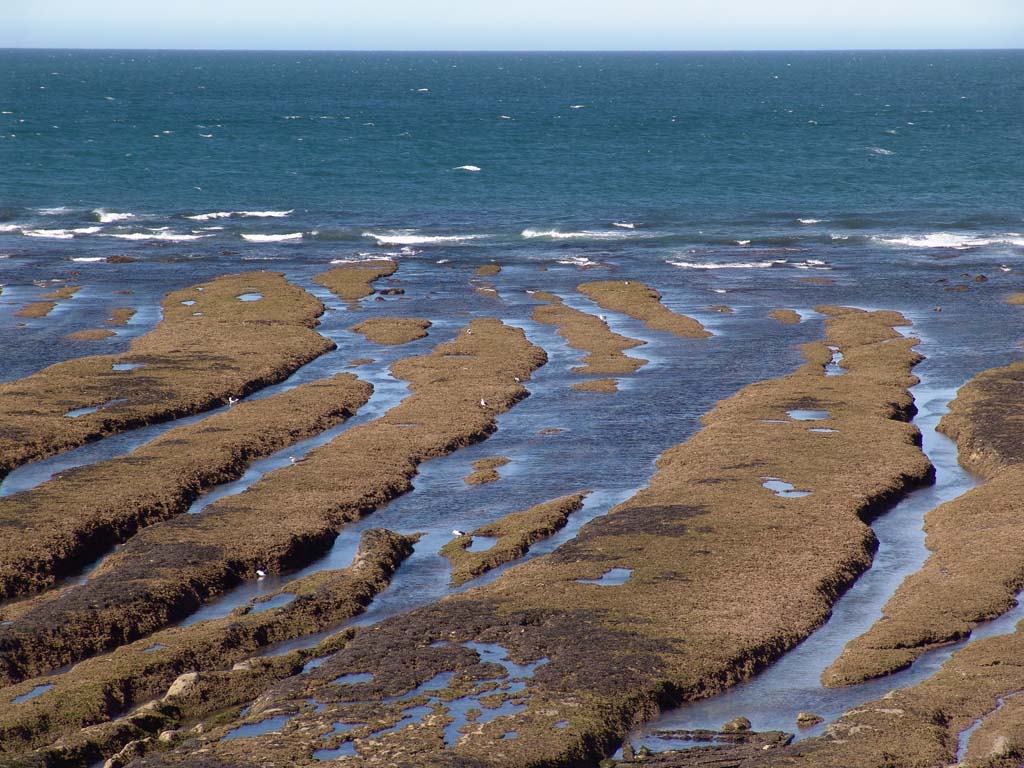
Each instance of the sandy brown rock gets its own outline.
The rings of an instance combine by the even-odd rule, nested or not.
[[[663,453],[648,488],[582,528],[577,537],[553,551],[509,569],[492,582],[376,625],[372,631],[358,634],[313,675],[281,682],[260,699],[263,710],[298,707],[310,697],[328,704],[328,713],[301,712],[280,736],[254,739],[253,745],[267,761],[305,760],[332,722],[347,720],[373,724],[332,739],[331,746],[353,738],[361,767],[393,765],[400,759],[420,768],[455,766],[591,765],[615,748],[630,728],[675,701],[705,696],[746,677],[799,642],[824,622],[836,597],[869,565],[875,542],[867,521],[903,492],[931,478],[931,467],[919,448],[919,432],[906,421],[912,411],[910,368],[921,358],[889,325],[906,322],[897,314],[848,311],[827,320],[827,342],[841,349],[849,366],[844,376],[823,375],[831,353],[824,344],[805,345],[808,363],[789,376],[752,385],[719,404],[705,419],[705,428],[687,442]],[[462,731],[453,747],[443,750],[442,729],[450,719],[442,702],[474,690],[490,702],[524,703],[523,710]],[[146,759],[141,765],[246,765],[246,757],[237,744],[215,741],[215,733],[207,740]],[[402,705],[393,699],[446,670],[454,673],[423,722],[381,737],[372,734],[399,719]],[[539,663],[522,692],[486,686],[496,671],[467,641],[500,644],[515,663]],[[833,433],[808,433],[808,423],[785,419],[793,408],[827,409]],[[767,477],[781,478],[813,494],[787,499],[762,486]],[[372,681],[340,689],[330,681],[340,674],[373,673]],[[615,587],[594,582],[615,567],[628,570],[628,579]]]
[[[474,270],[474,274],[481,276],[493,276],[499,274],[501,271],[501,266],[496,263],[490,263],[479,267]]]
[[[713,305],[709,308],[713,311],[724,314],[734,314],[734,309],[726,305]]]
[[[371,358],[360,358],[349,361],[346,367],[358,367],[374,363],[376,361]]]
[[[392,365],[392,375],[410,382],[411,395],[376,420],[348,430],[295,464],[265,475],[243,493],[213,502],[201,515],[182,515],[143,530],[103,561],[86,583],[67,590],[58,601],[42,602],[0,629],[0,680],[15,681],[135,640],[181,619],[209,600],[260,571],[279,572],[306,564],[328,550],[341,526],[366,514],[409,489],[419,463],[485,438],[496,428],[495,418],[529,393],[520,383],[547,360],[543,350],[530,344],[522,331],[487,319],[476,320],[453,341],[439,346],[430,354],[402,359]]]
[[[318,300],[275,273],[255,272],[218,278],[199,286],[170,293],[163,301],[164,318],[152,332],[134,340],[125,354],[83,357],[59,363],[21,380],[0,384],[0,476],[19,465],[130,428],[200,412],[225,402],[229,396],[239,396],[283,379],[299,367],[335,346],[312,329],[324,307]],[[125,376],[123,372],[111,370],[113,363],[144,362],[143,375]],[[71,410],[103,405],[98,411],[75,418],[64,416]],[[236,298],[244,292],[259,292],[263,300],[243,303]]]
[[[137,260],[135,258],[124,255],[112,255],[105,258],[106,263],[117,264],[122,264],[133,263]]]
[[[565,526],[571,513],[580,509],[588,492],[581,492],[539,504],[524,511],[511,513],[493,522],[480,527],[463,536],[454,538],[440,550],[440,554],[447,558],[453,565],[451,581],[453,586],[458,586],[499,566],[519,558],[526,554],[532,544],[549,537]],[[471,552],[467,550],[474,537],[488,537],[497,539],[491,548],[481,552]]]
[[[610,378],[601,378],[575,383],[570,388],[577,391],[584,391],[604,393],[614,393],[618,391],[618,383],[616,379]]]
[[[90,341],[103,340],[115,336],[114,332],[108,329],[87,329],[69,333],[67,338],[76,341]]]
[[[57,305],[54,301],[42,301],[29,304],[19,310],[15,314],[16,317],[35,319],[47,316]]]
[[[768,313],[769,317],[778,321],[784,324],[796,324],[800,322],[801,316],[796,311],[789,309],[773,309]]]
[[[59,300],[71,299],[80,289],[80,286],[67,285],[56,288],[52,291],[42,296],[46,299]]]
[[[671,333],[686,338],[705,338],[712,335],[695,319],[672,312],[661,303],[661,296],[657,291],[637,281],[602,281],[581,284],[576,288],[582,293],[599,305],[606,309],[626,314],[642,321],[650,328]]]
[[[596,374],[624,374],[631,373],[646,364],[646,360],[623,355],[624,350],[643,345],[645,342],[623,336],[611,331],[606,322],[598,317],[572,308],[564,304],[560,297],[546,292],[534,292],[533,298],[547,303],[534,309],[532,317],[535,321],[558,327],[557,333],[564,338],[571,347],[587,352],[581,361],[584,365],[573,368],[575,373]]]
[[[494,482],[501,478],[497,470],[501,467],[510,463],[510,459],[503,456],[497,456],[478,460],[473,462],[473,472],[464,478],[464,482],[468,485],[480,485]]]
[[[111,316],[106,321],[108,325],[126,325],[131,318],[136,314],[136,310],[133,308],[116,308],[111,312]]]
[[[318,631],[362,612],[378,592],[388,585],[397,568],[411,552],[416,539],[380,529],[372,529],[364,533],[352,565],[345,569],[323,571],[292,581],[270,596],[293,593],[294,599],[283,607],[259,612],[257,603],[239,608],[226,617],[165,630],[85,662],[58,676],[25,682],[0,691],[0,757],[19,753],[48,744],[85,726],[106,721],[147,700],[161,698],[175,703],[182,710],[196,709],[204,698],[204,673],[225,669],[254,655],[261,648]],[[43,682],[54,684],[52,689],[21,705],[7,705],[8,698]]]
[[[372,318],[351,327],[351,331],[362,334],[369,340],[375,343],[387,345],[400,345],[426,336],[431,323],[429,320],[418,318],[397,318],[386,317],[382,318]]]
[[[340,374],[332,378],[311,382],[269,397],[241,402],[228,410],[191,425],[174,428],[123,457],[73,469],[29,491],[0,498],[0,528],[6,532],[0,539],[0,598],[8,598],[50,586],[57,579],[71,574],[143,527],[184,512],[201,493],[221,483],[237,479],[251,462],[344,421],[368,400],[373,388],[350,374]],[[124,376],[140,375],[144,369],[120,374]]]
[[[808,277],[798,278],[797,282],[810,285],[823,286],[833,285],[835,282],[833,278],[814,276]]]
[[[1024,305],[1024,292],[1016,292],[1009,295],[1004,299],[1004,303],[1012,305]]]
[[[341,299],[352,302],[373,294],[372,283],[379,278],[391,275],[398,269],[397,263],[389,260],[379,260],[342,265],[314,277],[315,282],[327,288]]]

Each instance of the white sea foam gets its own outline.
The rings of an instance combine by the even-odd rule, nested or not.
[[[303,233],[299,232],[298,233],[276,234],[241,234],[242,239],[249,242],[262,243],[279,242],[299,240],[303,239]]]
[[[891,237],[875,236],[872,240],[888,245],[918,248],[941,248],[962,250],[993,245],[1010,245],[1024,248],[1024,238],[1015,233],[1008,233],[1003,235],[985,236],[971,235],[942,232],[920,235],[892,236]]]
[[[0,224],[0,233],[13,232],[22,230],[22,225],[16,224]]]
[[[511,120],[513,119],[511,116],[502,114],[504,115],[499,115],[499,119],[507,120]]]
[[[800,218],[796,220],[801,224],[806,225],[811,225],[823,222],[819,219],[809,218]]]
[[[213,138],[213,134],[205,134],[199,133],[199,137],[207,139]]]
[[[67,206],[58,206],[56,207],[40,208],[36,210],[42,215],[59,215],[71,212],[73,209]]]
[[[102,209],[94,209],[91,214],[101,223],[111,223],[128,220],[134,218],[136,214],[124,212],[109,212]]]
[[[586,105],[582,104],[578,104],[574,105],[570,105],[569,109],[573,109],[576,110],[585,108]]]
[[[879,147],[868,147],[868,151],[872,153],[877,155],[888,156],[896,154],[893,151]]]
[[[168,231],[165,227],[157,230],[153,230],[143,233],[139,232],[135,233],[103,233],[101,236],[114,238],[129,241],[154,241],[177,242],[189,242],[212,236],[184,233],[180,233]]]
[[[101,227],[97,226],[86,227],[67,229],[23,229],[22,231],[25,236],[41,238],[60,239],[71,239],[80,234],[94,234],[100,231]]]
[[[636,225],[635,223],[627,222],[612,222],[612,226],[624,229],[628,229],[630,230],[635,229]]]
[[[463,170],[471,172],[477,172],[481,171],[481,167],[474,165],[463,165],[455,168],[455,170]]]
[[[234,217],[243,218],[281,218],[286,217],[295,211],[293,208],[286,211],[218,211],[201,214],[186,216],[187,219],[198,221],[207,221]]]
[[[546,238],[558,240],[573,239],[591,239],[595,240],[610,239],[619,239],[631,236],[628,231],[606,230],[589,230],[565,232],[558,230],[540,230],[528,228],[521,231],[521,236],[526,239]]]
[[[489,237],[489,235],[480,234],[458,235],[424,235],[407,232],[379,234],[367,231],[362,233],[362,236],[375,239],[378,245],[399,245],[403,246],[422,245],[445,243],[454,243],[477,240]]]
[[[665,263],[681,268],[692,269],[757,269],[770,268],[776,265],[786,264],[788,260],[782,259],[770,260],[751,262],[726,262],[722,263],[704,262],[697,262],[675,261],[669,260]]]
[[[737,240],[735,241],[736,245],[742,246],[746,246],[750,244],[751,240],[747,239],[745,240]]]
[[[72,262],[83,263],[92,263],[101,262],[105,261],[104,257],[74,257],[70,259]]]
[[[567,265],[582,267],[596,266],[600,263],[583,256],[570,256],[558,260],[557,263]]]
[[[851,237],[849,235],[832,233],[829,238],[835,241],[842,241],[847,240]]]

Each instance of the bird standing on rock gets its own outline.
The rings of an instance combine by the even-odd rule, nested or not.
[[[465,532],[458,529],[453,529],[452,531],[452,535],[459,537],[465,536],[466,534]]]

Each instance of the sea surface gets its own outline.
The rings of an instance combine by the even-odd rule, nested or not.
[[[14,380],[67,357],[121,351],[160,320],[159,299],[168,291],[227,273],[258,269],[281,271],[329,305],[319,330],[339,346],[271,391],[342,371],[356,357],[375,361],[354,371],[376,385],[375,397],[353,424],[377,416],[405,396],[405,385],[387,373],[393,359],[427,351],[474,317],[501,317],[549,351],[550,362],[529,382],[532,396],[503,416],[491,440],[423,466],[414,491],[341,533],[332,553],[309,568],[340,567],[350,560],[361,530],[378,524],[428,535],[360,623],[385,618],[449,593],[447,564],[436,553],[455,527],[467,530],[512,511],[586,487],[594,492],[566,530],[534,552],[548,550],[648,482],[658,454],[698,430],[700,415],[747,383],[792,371],[802,360],[798,345],[822,337],[821,303],[892,309],[905,313],[926,359],[918,368],[925,447],[940,470],[939,496],[920,496],[877,526],[885,564],[824,636],[775,676],[737,693],[742,708],[798,685],[803,697],[816,696],[816,671],[874,617],[901,577],[924,560],[920,515],[973,483],[956,472],[955,452],[934,433],[934,422],[958,387],[981,370],[1020,359],[1024,309],[1003,301],[1024,286],[1024,52],[621,54],[246,53],[5,50],[0,62],[0,381]],[[581,281],[637,278],[657,289],[668,307],[699,319],[715,335],[707,340],[681,340],[609,312],[611,329],[647,342],[629,353],[650,360],[612,396],[571,391],[579,352],[530,318],[535,290],[552,290],[578,309],[599,311],[574,289]],[[401,266],[384,284],[406,293],[346,307],[311,280],[337,263],[387,256]],[[0,494],[30,487],[65,467],[124,453],[165,428],[153,426],[12,472]],[[347,328],[380,314],[425,317],[435,322],[427,338],[399,348],[377,348]],[[513,458],[498,484],[470,489],[462,481],[472,460],[495,455]],[[134,307],[136,316],[105,341],[73,342],[67,333],[102,326],[113,308]],[[43,319],[21,319],[14,313],[64,283],[83,287]],[[290,448],[211,496],[241,492],[263,472],[287,464]],[[241,589],[201,615],[218,615],[279,582],[273,579]],[[675,727],[725,720],[729,703],[663,723]],[[876,689],[819,704],[831,718]],[[767,317],[773,307],[798,310],[803,322],[787,327]],[[494,261],[504,267],[497,277],[477,278],[472,268]]]

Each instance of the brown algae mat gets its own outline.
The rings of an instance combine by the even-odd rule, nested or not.
[[[476,268],[473,273],[478,276],[495,276],[501,272],[501,266],[496,263],[490,263]]]
[[[43,298],[56,300],[63,300],[72,298],[80,289],[82,287],[70,285],[71,286],[61,286],[46,294],[44,294]]]
[[[959,390],[939,428],[958,442],[960,464],[989,479],[982,485],[929,512],[925,517],[926,545],[932,553],[920,570],[905,579],[883,609],[883,617],[862,635],[852,640],[822,678],[827,685],[847,685],[900,670],[930,648],[965,638],[978,623],[999,616],[1015,604],[1015,596],[1024,586],[1024,529],[1020,500],[1024,491],[1024,443],[1019,439],[1024,422],[1024,364],[1017,363],[982,372]]]
[[[14,316],[22,318],[37,319],[47,316],[56,306],[56,302],[50,301],[42,301],[29,304],[17,311]]]
[[[1012,305],[1024,305],[1024,292],[1016,292],[1009,295],[1004,299],[1004,303]]]
[[[705,338],[712,335],[695,319],[672,312],[661,303],[661,296],[657,291],[638,281],[601,281],[580,284],[576,289],[603,308],[624,314],[642,321],[651,329],[669,332],[684,338]]]
[[[624,351],[647,343],[626,337],[611,331],[605,321],[594,315],[574,309],[566,305],[560,297],[551,293],[538,291],[532,294],[532,298],[546,303],[535,308],[531,318],[540,323],[557,327],[557,332],[571,347],[588,353],[581,361],[583,365],[573,368],[573,372],[587,374],[629,374],[648,363],[644,359],[625,356]]]
[[[124,354],[83,357],[58,363],[28,377],[0,385],[0,477],[20,465],[117,432],[206,410],[263,386],[281,381],[306,363],[334,347],[333,343],[313,330],[324,307],[317,299],[275,273],[254,272],[218,278],[202,285],[170,293],[163,300],[164,318],[152,332],[134,340]],[[113,365],[143,363],[145,367],[128,375]],[[241,301],[238,297],[246,293],[259,293],[261,301]],[[72,418],[65,415],[89,407],[97,410]]]
[[[402,359],[390,366],[393,376],[408,381],[411,394],[378,419],[345,431],[329,443],[309,452],[303,460],[265,475],[242,493],[214,502],[197,515],[181,515],[142,530],[104,560],[85,583],[65,590],[58,601],[41,601],[0,628],[0,681],[14,682],[111,649],[185,618],[201,605],[259,571],[274,573],[299,567],[321,556],[332,544],[340,528],[410,489],[419,463],[483,439],[496,429],[496,417],[528,394],[522,383],[547,359],[544,351],[528,342],[523,332],[495,320],[474,320],[454,341],[437,346],[430,354]]]
[[[317,283],[325,287],[341,299],[350,302],[355,302],[373,293],[372,283],[379,278],[392,275],[398,268],[397,263],[389,260],[359,262],[340,266],[318,275],[314,279]]]
[[[589,492],[581,492],[536,505],[524,511],[512,513],[461,536],[456,537],[441,548],[440,554],[450,561],[453,567],[451,582],[453,586],[458,586],[499,566],[519,558],[527,553],[531,545],[554,534],[566,525],[570,514],[580,509]],[[468,551],[475,537],[484,537],[497,539],[491,548],[480,552]]]
[[[139,765],[252,766],[251,754],[279,764],[305,764],[315,750],[353,744],[356,766],[589,766],[614,749],[632,726],[683,700],[707,696],[748,676],[798,643],[826,620],[833,601],[870,563],[876,540],[866,522],[909,489],[932,479],[932,468],[919,447],[920,433],[910,424],[915,340],[902,338],[890,326],[907,324],[897,313],[834,309],[827,323],[827,343],[840,347],[849,366],[844,376],[824,376],[831,351],[821,342],[803,346],[809,362],[792,374],[746,387],[706,415],[702,431],[662,455],[650,484],[631,499],[585,525],[577,537],[552,552],[511,568],[487,585],[456,594],[363,631],[313,673],[272,686],[258,699],[259,715],[282,711],[296,714],[279,733],[256,737],[243,749],[238,740],[218,741],[227,724],[166,753],[148,755]],[[827,410],[827,417],[814,423],[786,417],[794,409]],[[312,698],[327,708],[320,713],[304,705]],[[345,733],[333,728],[336,723],[358,724]],[[416,703],[418,716],[402,714]]]
[[[137,529],[184,512],[201,493],[221,483],[237,479],[251,462],[344,421],[368,400],[373,388],[350,374],[340,374],[332,378],[311,382],[269,397],[243,402],[195,424],[174,428],[127,455],[63,472],[60,476],[24,492],[0,498],[0,527],[7,531],[0,541],[0,600],[48,587],[57,579],[70,574],[135,533]]]
[[[137,310],[133,308],[117,308],[112,311],[110,316],[106,321],[108,325],[126,325],[132,318],[136,314]]]
[[[793,310],[789,309],[773,309],[768,314],[770,318],[774,319],[783,324],[797,324],[800,322],[801,318],[800,314]]]
[[[429,320],[418,318],[370,318],[348,329],[361,334],[372,342],[384,345],[400,345],[427,336],[427,330],[432,324]]]
[[[473,462],[473,472],[464,478],[464,482],[468,485],[479,485],[491,483],[500,479],[500,475],[497,470],[501,467],[507,465],[512,460],[503,456],[499,456],[478,460]]]
[[[266,646],[317,632],[362,612],[378,592],[388,585],[397,568],[412,551],[416,537],[402,536],[380,528],[364,532],[352,565],[344,569],[319,572],[290,582],[252,605],[239,607],[226,617],[165,630],[78,665],[60,675],[32,680],[0,690],[0,760],[48,744],[81,728],[103,722],[164,693],[180,674],[224,669],[245,660]],[[54,687],[25,703],[9,704],[12,698],[41,684],[50,684]],[[279,601],[286,604],[263,610],[262,605],[275,605]]]

